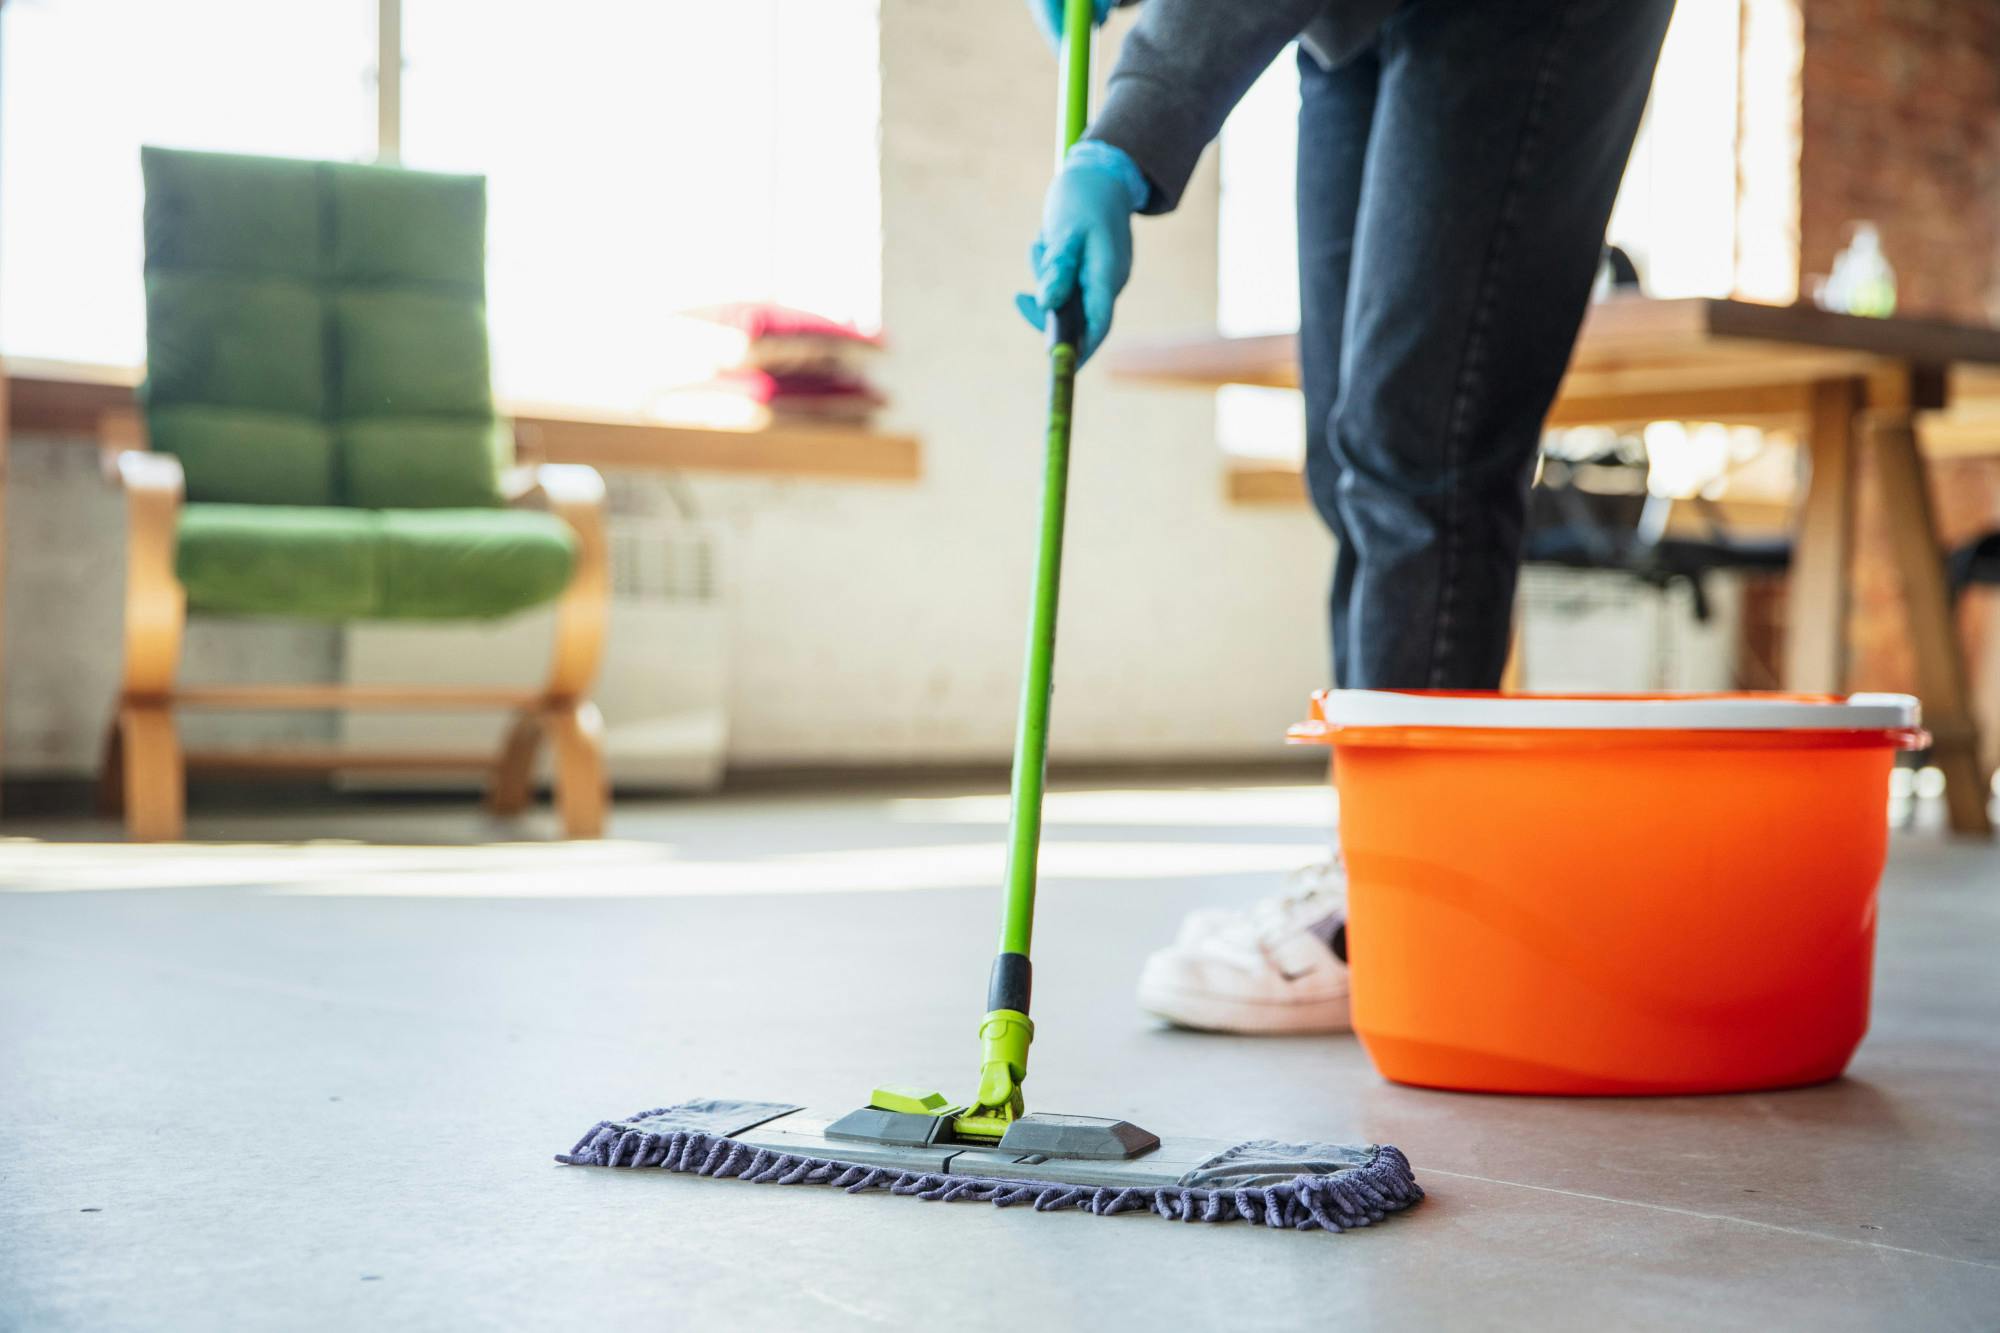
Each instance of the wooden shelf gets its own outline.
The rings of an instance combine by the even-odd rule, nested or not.
[[[1226,463],[1225,478],[1226,497],[1232,505],[1302,507],[1309,503],[1301,464],[1296,462],[1232,458]]]
[[[647,469],[876,482],[914,482],[921,477],[921,442],[913,435],[849,426],[777,424],[742,430],[577,412],[540,405],[503,405],[502,413],[514,421],[525,460],[586,464],[605,469]],[[9,357],[2,368],[9,383],[9,422],[14,433],[93,439],[104,412],[132,406],[141,369]]]
[[[9,382],[9,424],[13,434],[95,435],[104,412],[133,406],[134,391],[142,375],[139,369],[10,357],[0,364],[0,372]]]
[[[685,470],[774,476],[898,482],[916,481],[921,476],[921,449],[917,437],[849,426],[776,424],[744,430],[628,419],[510,412],[525,461],[586,464],[603,469]]]

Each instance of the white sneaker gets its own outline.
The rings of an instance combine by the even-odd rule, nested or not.
[[[1343,861],[1336,850],[1329,858],[1286,874],[1283,894],[1262,900],[1247,909],[1223,908],[1201,908],[1186,913],[1176,934],[1175,946],[1194,947],[1219,932],[1257,920],[1262,923],[1306,913],[1313,921],[1336,914],[1344,920],[1347,880]]]
[[[1294,874],[1291,893],[1259,903],[1247,912],[1206,909],[1188,914],[1173,945],[1151,955],[1142,970],[1138,998],[1143,1009],[1176,1025],[1196,1029],[1255,1034],[1349,1031],[1347,966],[1333,948],[1345,919],[1345,873],[1337,858]]]

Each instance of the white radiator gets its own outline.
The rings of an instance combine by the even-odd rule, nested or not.
[[[605,718],[607,757],[613,787],[631,790],[712,789],[722,778],[727,740],[727,630],[716,532],[704,523],[650,513],[618,512],[616,505],[608,520],[612,598],[604,661],[594,696]],[[400,625],[393,622],[354,624],[345,633],[345,679],[356,685],[424,683],[535,687],[546,676],[552,641],[553,610],[545,608],[503,621],[462,624]],[[356,749],[433,749],[445,753],[498,748],[508,719],[482,713],[352,713],[343,714],[343,741]],[[342,785],[366,790],[475,789],[485,780],[478,774],[351,774]],[[614,503],[631,494],[614,490]],[[546,750],[540,779],[547,780]]]

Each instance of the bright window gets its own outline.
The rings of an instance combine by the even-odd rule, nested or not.
[[[1295,201],[1296,130],[1299,96],[1295,48],[1289,46],[1256,82],[1225,125],[1220,144],[1218,328],[1224,335],[1243,336],[1294,330],[1299,318]],[[1299,397],[1291,391],[1250,386],[1226,386],[1217,392],[1218,437],[1226,452],[1244,457],[1298,460],[1304,454],[1304,429]]]
[[[1728,295],[1736,287],[1739,0],[1681,0],[1669,31],[1647,113],[1609,226],[1609,239],[1635,256],[1650,294],[1661,296]],[[1297,327],[1296,228],[1293,213],[1298,93],[1295,60],[1289,50],[1265,73],[1226,123],[1221,140],[1218,325],[1223,334],[1238,335],[1288,331]],[[1304,427],[1297,396],[1291,392],[1232,385],[1218,393],[1219,442],[1233,455],[1295,460],[1304,454]]]
[[[708,370],[713,334],[677,313],[714,302],[775,300],[871,326],[880,318],[877,0],[568,0],[403,0],[402,160],[409,167],[485,173],[489,178],[489,315],[499,390],[513,398],[637,411]],[[142,143],[349,160],[376,157],[376,0],[8,0],[0,49],[0,349],[17,355],[128,364],[144,359],[138,148]]]
[[[370,73],[376,50],[375,0],[8,0],[0,10],[0,236],[0,351],[17,355],[114,364],[138,364],[145,356],[139,147],[143,144],[355,160],[374,155],[376,102]]]
[[[405,0],[403,161],[411,167],[485,173],[489,180],[489,308],[498,383],[510,397],[636,410],[654,407],[658,393],[704,375],[714,345],[711,332],[677,313],[712,303],[769,299],[870,326],[879,320],[880,256],[876,136],[879,95],[875,0],[573,0],[555,11],[542,0]]]
[[[1740,20],[1737,0],[1688,0],[1678,5],[1661,54],[1654,85],[1609,226],[1609,239],[1633,255],[1649,294],[1664,297],[1730,295],[1736,286],[1738,85]]]

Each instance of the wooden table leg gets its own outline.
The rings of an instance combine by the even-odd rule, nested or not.
[[[1983,748],[1982,765],[1989,774],[2000,768],[2000,615],[1989,615],[1985,636],[1984,660],[1974,668],[1972,678],[1975,720],[1979,728]]]
[[[1844,688],[1847,660],[1847,622],[1850,568],[1853,548],[1856,436],[1863,399],[1861,382],[1842,378],[1812,386],[1806,436],[1811,465],[1789,578],[1784,682],[1788,690],[1836,694]]]
[[[1990,775],[1983,766],[1962,648],[1956,630],[1941,549],[1938,541],[1926,469],[1910,416],[1897,412],[1874,420],[1871,456],[1880,483],[1909,625],[1925,725],[1934,737],[1933,760],[1945,775],[1949,824],[1955,832],[1990,835]]]
[[[1499,686],[1500,693],[1513,694],[1522,692],[1525,680],[1525,599],[1517,594],[1516,609],[1510,640],[1510,646]]]

